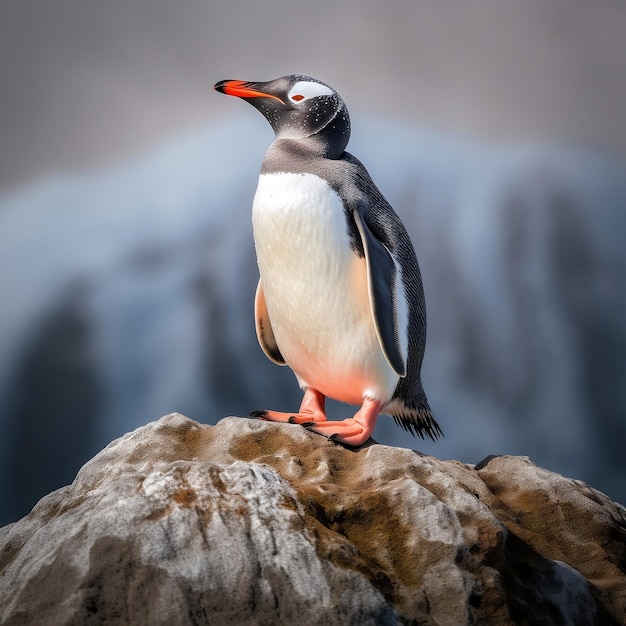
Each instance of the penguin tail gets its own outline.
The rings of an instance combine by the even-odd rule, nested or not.
[[[443,432],[434,417],[428,404],[425,403],[412,409],[406,408],[402,411],[391,415],[396,424],[413,435],[424,439],[427,437],[434,441],[443,436]]]

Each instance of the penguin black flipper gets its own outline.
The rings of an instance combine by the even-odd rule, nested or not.
[[[396,338],[405,337],[409,340],[404,352],[400,347],[399,353],[404,356],[406,375],[400,378],[393,397],[385,411],[393,417],[397,424],[413,434],[422,437],[427,436],[434,440],[443,434],[432,414],[421,381],[420,372],[426,337],[426,317],[425,302],[420,270],[410,238],[398,216],[371,178],[364,165],[350,153],[344,152],[340,161],[349,166],[341,178],[343,184],[335,187],[351,210],[358,235],[358,242],[354,240],[355,234],[348,223],[353,236],[353,245],[359,254],[361,240],[364,253],[369,242],[369,250],[383,249],[395,267],[395,274],[391,273],[389,261],[380,253],[375,262],[372,257],[371,264],[378,263],[382,259],[387,268],[381,277],[379,272],[369,273],[368,278],[377,284],[379,290],[386,285],[392,295],[386,299],[396,308],[389,309],[384,298],[375,297],[377,309],[373,312],[376,325],[387,316],[393,323],[392,334],[399,333]],[[393,368],[385,347],[381,342],[386,355]],[[392,277],[392,282],[385,278],[385,274]],[[403,310],[402,305],[408,306],[407,310]]]
[[[404,378],[406,374],[407,353],[403,353],[399,338],[401,333],[399,315],[400,304],[397,300],[398,286],[400,280],[399,269],[389,250],[384,245],[372,232],[357,210],[353,210],[353,217],[362,241],[367,265],[368,291],[373,318],[380,345],[389,364],[400,377]]]
[[[259,280],[255,296],[255,302],[254,306],[255,314],[255,325],[258,341],[267,358],[276,364],[282,366],[286,365],[276,341],[269,316],[261,280]]]

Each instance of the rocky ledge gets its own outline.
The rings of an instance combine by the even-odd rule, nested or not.
[[[82,468],[73,483],[44,497],[27,517],[0,530],[0,623],[5,624],[361,624],[626,624],[626,509],[585,484],[541,469],[524,457],[493,456],[475,466],[440,460],[416,452],[372,443],[353,451],[296,426],[229,418],[209,427],[174,413],[114,441]]]

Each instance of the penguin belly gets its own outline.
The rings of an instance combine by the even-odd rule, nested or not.
[[[361,404],[365,396],[385,403],[391,399],[399,379],[388,362],[379,344],[369,298],[366,260],[352,249],[345,209],[340,197],[323,179],[312,174],[261,174],[253,204],[253,226],[258,265],[269,317],[276,342],[285,361],[295,373],[301,386],[314,388],[329,397],[351,404]]]

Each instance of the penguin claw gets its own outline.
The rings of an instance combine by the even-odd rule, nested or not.
[[[267,419],[266,414],[267,416],[267,411],[263,410],[257,410],[250,412],[249,416],[250,418],[261,419]]]

